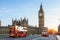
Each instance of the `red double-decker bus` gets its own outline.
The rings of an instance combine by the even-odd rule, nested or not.
[[[28,35],[27,32],[27,27],[18,26],[14,25],[15,26],[11,26],[9,29],[9,37],[24,37]]]
[[[48,32],[48,28],[47,27],[43,27],[42,30],[42,36],[47,37],[49,36]]]

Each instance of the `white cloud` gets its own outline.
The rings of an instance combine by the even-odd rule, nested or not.
[[[13,9],[4,8],[0,8],[0,13],[8,13],[13,12],[17,12],[18,9],[17,8]]]
[[[8,12],[7,8],[0,8],[0,13],[8,13]]]
[[[8,10],[0,10],[0,13],[8,13]]]

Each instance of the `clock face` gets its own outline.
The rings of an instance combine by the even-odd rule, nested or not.
[[[42,16],[42,13],[40,13],[39,16]]]

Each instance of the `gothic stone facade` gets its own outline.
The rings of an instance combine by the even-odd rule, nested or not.
[[[40,9],[38,13],[39,25],[39,34],[43,33],[42,32],[42,28],[44,27],[44,12],[42,6],[42,5],[41,3]]]
[[[60,36],[60,24],[58,27],[58,33]]]
[[[28,20],[26,20],[25,18],[21,20],[12,20],[12,25],[18,25],[29,28],[26,30],[28,30],[28,34],[38,34],[38,27],[34,26],[36,27],[29,25],[28,24]],[[9,30],[9,26],[4,27],[6,26],[1,27],[3,26],[0,27],[1,31],[0,29],[0,34],[8,34]],[[10,26],[11,26],[11,25],[10,24]]]
[[[12,25],[18,25],[29,28],[26,30],[28,30],[28,34],[38,34],[38,27],[33,27],[35,26],[28,25],[28,19],[24,18],[23,20],[21,17],[21,20],[17,20],[17,19],[12,21]]]

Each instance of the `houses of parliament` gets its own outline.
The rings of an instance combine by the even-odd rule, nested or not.
[[[38,27],[31,25],[28,24],[29,20],[28,22],[28,19],[24,18],[23,20],[22,18],[19,20],[15,19],[14,21],[12,18],[12,25],[19,25],[24,26],[28,28],[28,34],[41,34],[42,30],[42,29],[44,26],[44,13],[43,8],[41,3],[40,8],[38,12],[38,24],[39,26]],[[1,20],[0,22],[0,34],[8,34],[9,30],[9,25],[7,26],[1,26]]]

